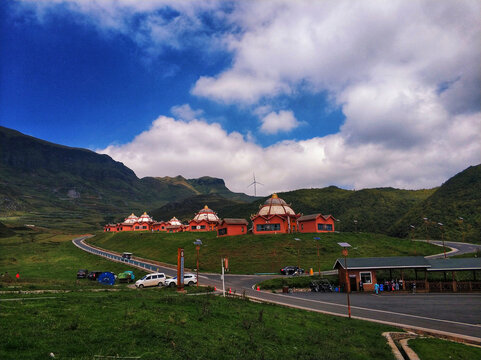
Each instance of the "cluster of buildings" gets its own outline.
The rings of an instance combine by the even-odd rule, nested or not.
[[[206,206],[195,214],[194,218],[188,224],[183,224],[175,217],[168,221],[156,222],[146,213],[137,218],[133,213],[121,223],[113,224],[108,224],[104,226],[104,231],[109,232],[134,231],[163,231],[172,233],[177,232],[190,231],[194,232],[201,231],[217,231],[217,236],[228,236],[241,235],[250,232],[257,234],[302,233],[316,233],[333,232],[335,229],[335,218],[331,215],[313,214],[304,216],[295,212],[284,200],[273,194],[259,209],[258,213],[251,216],[252,227],[250,229],[248,220],[231,218],[220,219],[216,213]]]

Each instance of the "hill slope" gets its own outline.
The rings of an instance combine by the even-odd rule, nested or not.
[[[181,177],[171,178],[157,178],[147,177],[140,180],[132,170],[106,155],[101,155],[89,150],[69,147],[55,144],[28,136],[14,130],[0,127],[0,215],[5,216],[17,216],[19,222],[55,227],[79,229],[95,229],[107,222],[120,221],[131,212],[142,212],[150,208],[158,207],[174,200],[180,200],[197,195],[215,193],[241,201],[249,201],[252,197],[231,192],[225,185],[224,180],[207,177],[187,180]]]
[[[445,238],[454,241],[462,241],[464,232],[465,241],[481,243],[481,165],[476,165],[468,168],[449,179],[430,196],[412,208],[389,229],[390,234],[396,236],[406,236],[410,225],[414,225],[416,228],[414,235],[418,237],[441,238],[441,227],[436,224],[440,222],[444,224]],[[424,217],[428,218],[428,222],[424,222]],[[462,222],[459,217],[464,219]]]

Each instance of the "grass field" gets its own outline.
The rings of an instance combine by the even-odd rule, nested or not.
[[[186,267],[196,268],[196,252],[193,243],[198,237],[203,243],[200,252],[200,270],[210,272],[220,272],[220,258],[227,256],[231,273],[245,273],[249,274],[270,272],[277,273],[281,267],[298,264],[298,250],[300,266],[307,270],[311,269],[318,271],[317,245],[314,237],[319,236],[320,258],[320,264],[321,270],[331,270],[335,260],[341,256],[341,249],[337,242],[347,242],[352,245],[348,256],[353,257],[398,256],[407,255],[427,255],[439,253],[440,247],[421,242],[412,242],[406,239],[392,238],[384,235],[364,233],[299,234],[285,234],[256,236],[251,235],[217,238],[215,232],[195,233],[188,232],[172,234],[159,232],[155,233],[142,232],[144,233],[122,232],[124,233],[100,233],[95,238],[87,240],[92,244],[119,252],[128,251],[142,257],[173,264],[177,262],[177,247],[184,247]],[[301,241],[293,240],[300,237]]]
[[[179,295],[169,289],[151,289],[146,291],[128,290],[116,292],[58,294],[54,299],[29,299],[27,295],[23,301],[1,301],[0,329],[2,336],[0,359],[46,359],[51,352],[59,359],[92,359],[94,355],[111,356],[138,356],[142,359],[364,359],[393,359],[391,351],[381,333],[393,328],[382,325],[271,305],[254,303],[241,299],[225,298],[209,295],[191,296]]]
[[[408,344],[418,355],[423,360],[468,360],[481,359],[481,348],[448,341],[434,338],[421,338],[410,340]]]
[[[83,269],[103,271],[110,271],[117,273],[127,270],[133,270],[136,278],[145,275],[143,271],[105,260],[97,256],[88,254],[74,246],[71,241],[76,236],[70,235],[64,235],[58,232],[25,229],[16,231],[16,236],[0,239],[0,273],[9,272],[9,277],[0,277],[0,290],[68,289],[104,287],[96,282],[83,279],[77,281],[76,276],[78,270]],[[20,272],[20,280],[15,279],[15,273]]]

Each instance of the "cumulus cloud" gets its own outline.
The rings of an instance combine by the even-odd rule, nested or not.
[[[479,133],[471,130],[481,128],[480,113],[469,115],[459,115],[442,129],[445,136],[433,137],[428,141],[418,143],[403,151],[378,142],[364,143],[351,142],[341,134],[337,134],[300,141],[285,141],[263,148],[236,132],[229,133],[218,124],[195,119],[188,121],[162,116],[154,121],[151,128],[137,136],[132,142],[124,145],[113,145],[97,151],[108,155],[134,169],[138,176],[175,176],[179,174],[191,178],[206,175],[223,178],[232,191],[247,192],[253,170],[264,185],[257,190],[263,194],[306,187],[321,187],[334,184],[342,187],[359,189],[367,187],[392,186],[402,188],[420,188],[437,186],[461,169],[460,164],[478,164],[481,151]]]
[[[249,109],[261,119],[260,131],[265,133],[291,130],[300,124],[291,111],[275,109],[275,97],[327,93],[332,106],[338,106],[346,117],[338,134],[298,141],[284,141],[265,148],[254,143],[255,134],[228,133],[221,125],[200,119],[206,115],[185,105],[171,108],[174,118],[161,116],[153,122],[152,127],[127,144],[107,147],[101,151],[126,164],[140,176],[181,174],[188,177],[207,175],[223,177],[232,190],[246,192],[253,170],[264,185],[260,190],[266,193],[303,187],[334,185],[359,188],[389,185],[404,188],[434,187],[465,167],[481,162],[481,45],[481,4],[478,0],[362,1],[336,0],[311,1],[307,0],[247,1],[230,3],[216,1],[51,0],[27,2],[41,20],[56,8],[66,9],[88,20],[104,33],[116,32],[130,37],[147,53],[156,55],[166,47],[177,49],[195,45],[209,57],[215,47],[221,47],[231,58],[230,65],[219,73],[201,74],[191,89],[193,95],[225,104],[239,105]]]
[[[299,121],[295,117],[292,111],[283,111],[276,112],[271,112],[267,115],[261,119],[262,124],[260,129],[262,133],[270,134],[274,134],[282,131],[287,132],[295,128],[300,125]]]
[[[199,117],[204,113],[203,110],[195,110],[191,108],[189,104],[183,104],[185,105],[173,106],[171,109],[171,113],[176,117],[183,120],[193,120]]]

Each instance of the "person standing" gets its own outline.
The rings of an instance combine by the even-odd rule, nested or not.
[[[362,280],[360,280],[359,285],[359,291],[362,292],[363,292],[363,284]]]
[[[376,295],[380,294],[379,293],[379,285],[376,281],[376,283],[374,287]]]

